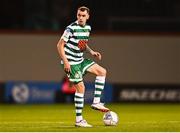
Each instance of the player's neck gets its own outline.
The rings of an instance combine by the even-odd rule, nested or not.
[[[78,23],[80,22],[76,21],[79,26],[84,27],[85,27],[86,23],[83,25],[82,25]]]

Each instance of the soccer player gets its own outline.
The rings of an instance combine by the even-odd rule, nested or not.
[[[83,82],[83,78],[84,74],[88,72],[96,75],[95,85],[95,89],[93,103],[91,106],[92,108],[100,111],[105,112],[109,111],[109,109],[105,107],[103,103],[100,102],[100,100],[101,94],[104,88],[106,75],[106,69],[102,67],[90,59],[84,59],[83,57],[83,53],[84,51],[88,51],[92,56],[97,57],[100,61],[101,59],[101,55],[100,53],[93,50],[87,45],[91,29],[91,27],[86,23],[89,18],[89,12],[90,12],[89,8],[83,6],[77,9],[77,20],[68,26],[66,28],[57,45],[58,52],[62,60],[61,59],[61,63],[63,66],[64,70],[69,78],[69,79],[74,85],[76,89],[74,100],[75,104],[76,112],[76,121],[75,126],[82,127],[92,127],[92,125],[88,124],[86,120],[84,118],[83,120],[82,112],[84,104],[84,97],[85,87]]]

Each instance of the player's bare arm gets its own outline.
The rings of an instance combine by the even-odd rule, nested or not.
[[[57,45],[57,48],[60,56],[63,61],[64,65],[64,70],[66,73],[70,73],[70,68],[71,70],[70,65],[65,55],[64,47],[65,43],[66,42],[62,39],[60,39]]]
[[[101,59],[101,54],[100,53],[93,50],[87,45],[86,44],[86,49],[91,55],[97,57],[100,61]]]

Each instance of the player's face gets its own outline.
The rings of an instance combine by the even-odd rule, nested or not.
[[[87,20],[89,19],[89,15],[87,11],[85,10],[86,11],[82,11],[78,10],[77,13],[77,18],[79,25],[84,26],[85,25]]]

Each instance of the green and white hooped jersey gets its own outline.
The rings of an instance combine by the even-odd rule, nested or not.
[[[66,57],[68,60],[70,64],[70,65],[74,65],[79,64],[84,60],[83,55],[83,50],[82,52],[78,46],[79,41],[81,40],[89,42],[88,41],[91,29],[92,28],[88,25],[82,26],[79,25],[77,21],[75,21],[75,22],[71,24],[68,26],[67,27],[64,32],[61,38],[62,39],[67,43],[65,43],[65,47],[64,49]],[[60,62],[63,63],[63,61]]]

